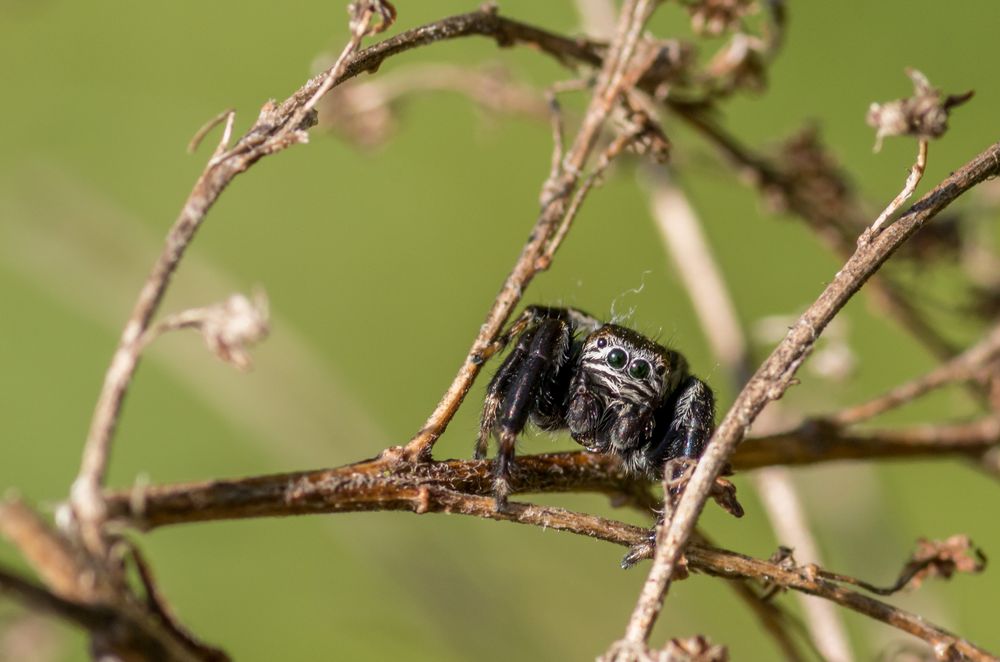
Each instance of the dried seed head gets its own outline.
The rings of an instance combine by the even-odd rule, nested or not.
[[[942,96],[940,90],[934,88],[920,71],[907,68],[906,73],[914,83],[914,95],[908,98],[882,103],[871,103],[866,120],[869,125],[876,129],[876,138],[875,151],[879,151],[884,137],[888,136],[909,135],[924,139],[938,138],[945,133],[951,109],[968,101],[973,95],[972,91],[957,95]]]
[[[917,549],[904,571],[914,571],[907,585],[911,588],[917,588],[926,578],[941,577],[947,580],[957,573],[979,573],[985,568],[986,559],[980,549],[975,547],[967,535],[959,534],[943,540],[930,540],[922,538],[918,540]]]
[[[204,309],[204,315],[199,328],[210,350],[221,359],[234,365],[240,369],[248,369],[252,364],[248,348],[264,339],[269,334],[269,315],[267,298],[263,292],[257,292],[252,301],[243,294],[235,294],[224,302]]]

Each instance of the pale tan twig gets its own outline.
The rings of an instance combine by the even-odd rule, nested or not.
[[[785,467],[768,467],[754,474],[754,483],[778,540],[796,551],[797,557],[821,565],[822,561],[816,541],[810,530],[802,501],[789,470]],[[848,640],[846,631],[840,616],[830,603],[801,594],[800,600],[812,638],[817,648],[828,662],[844,662],[854,659]]]
[[[749,377],[751,360],[748,344],[733,301],[695,211],[681,189],[670,179],[665,169],[655,170],[650,186],[652,212],[665,247],[676,267],[714,354],[726,370],[735,389],[740,389]],[[806,522],[803,506],[788,471],[780,467],[768,467],[755,474],[754,481],[772,525],[780,541],[799,550],[801,557],[821,564],[816,544]],[[838,662],[852,659],[843,625],[831,603],[800,595],[812,638],[825,659]]]
[[[924,375],[896,387],[866,402],[845,409],[825,418],[830,422],[837,425],[850,425],[859,423],[908,403],[931,391],[955,382],[974,379],[990,366],[1000,355],[1000,325],[993,329],[981,340],[951,360],[943,363]]]
[[[221,123],[226,122],[226,127],[220,144],[228,145],[230,134],[231,136],[232,123],[235,116],[235,110],[231,108],[220,113],[200,127],[187,145],[187,152],[192,155],[198,148],[209,132]]]
[[[437,406],[421,429],[404,448],[409,458],[428,458],[434,444],[447,427],[481,369],[484,355],[495,342],[526,288],[538,271],[538,261],[547,249],[554,251],[550,240],[567,211],[567,206],[604,124],[623,91],[622,83],[642,30],[657,5],[653,0],[627,0],[621,10],[617,34],[604,61],[587,110],[577,134],[563,161],[559,176],[554,182],[550,178],[542,187],[545,204],[530,236],[512,270],[505,280],[461,368]]]
[[[908,200],[915,190],[922,178],[926,168],[929,143],[929,139],[921,138],[918,142],[918,154],[915,162],[911,169],[903,188],[898,195],[894,198],[873,223],[860,237],[859,241],[869,242],[874,234],[878,233],[893,214]]]
[[[578,213],[583,202],[594,186],[598,184],[606,171],[611,164],[635,138],[635,133],[624,133],[618,135],[601,153],[593,169],[588,175],[573,196],[566,212],[540,257],[536,262],[536,270],[547,270],[550,266],[555,253],[562,243]]]
[[[90,551],[97,556],[105,556],[108,548],[100,529],[104,519],[104,506],[100,489],[104,481],[114,430],[118,420],[125,393],[138,365],[143,345],[142,339],[151,322],[173,274],[208,210],[231,179],[264,155],[278,151],[305,138],[301,128],[307,114],[324,91],[345,74],[349,55],[357,49],[362,36],[369,32],[373,8],[366,2],[358,19],[352,25],[352,38],[335,65],[326,73],[318,86],[307,86],[297,94],[307,98],[299,102],[295,95],[278,110],[267,105],[253,128],[233,149],[219,153],[227,145],[234,117],[232,113],[226,114],[227,124],[220,145],[197,181],[179,217],[170,231],[163,251],[157,260],[133,308],[107,372],[91,423],[78,475],[71,489],[70,499],[82,539]]]
[[[1000,172],[1000,143],[992,146],[956,172],[916,203],[895,223],[884,229],[869,243],[859,246],[818,298],[801,317],[785,338],[755,373],[729,410],[710,441],[682,495],[667,532],[665,543],[657,548],[654,567],[645,584],[625,634],[625,639],[643,645],[660,610],[678,559],[717,478],[735,448],[766,404],[779,398],[793,382],[795,374],[825,327],[865,282],[908,237],[969,188]]]
[[[713,353],[726,369],[734,386],[739,389],[750,376],[751,365],[747,344],[738,315],[721,271],[713,257],[695,211],[682,191],[671,179],[666,169],[650,167],[648,181],[651,211],[664,246],[675,265]]]
[[[821,198],[817,198],[809,189],[777,167],[777,163],[750,149],[717,123],[696,110],[683,105],[668,104],[670,109],[721,151],[726,158],[754,185],[766,196],[779,195],[784,207],[804,220],[831,249],[845,259],[853,254],[858,234],[868,223],[855,199],[849,197],[843,203],[833,205]],[[909,333],[913,335],[938,359],[947,360],[957,353],[957,347],[934,326],[925,315],[904,296],[897,285],[884,274],[875,274],[868,283],[867,293],[883,311]]]
[[[597,39],[610,39],[614,34],[613,30],[615,23],[615,6],[611,0],[576,0],[574,3],[582,25],[582,33]]]

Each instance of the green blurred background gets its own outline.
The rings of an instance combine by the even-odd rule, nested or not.
[[[113,458],[111,484],[194,480],[338,465],[373,455],[387,445],[404,441],[421,425],[454,374],[534,220],[550,153],[549,127],[527,118],[484,117],[465,99],[443,94],[422,96],[408,106],[390,143],[370,154],[314,130],[311,143],[260,162],[225,192],[182,264],[163,311],[203,305],[260,285],[270,294],[273,336],[255,351],[256,368],[244,375],[215,360],[193,334],[173,334],[151,348],[130,391]],[[176,1],[165,3],[0,0],[0,303],[1,489],[13,488],[47,508],[64,497],[75,472],[94,401],[113,348],[136,293],[209,151],[188,157],[183,148],[196,129],[223,108],[236,107],[238,131],[246,128],[265,99],[290,94],[346,37],[343,2]],[[141,538],[167,596],[192,630],[242,660],[325,659],[590,659],[621,634],[646,570],[620,571],[621,548],[555,532],[457,517],[384,513],[196,525],[165,529]],[[878,156],[863,118],[869,103],[910,94],[903,67],[916,66],[947,92],[977,89],[975,100],[955,113],[948,138],[933,146],[924,190],[997,139],[1000,89],[993,67],[1000,3],[984,0],[956,4],[852,1],[790,4],[790,32],[765,96],[739,98],[725,107],[728,124],[753,145],[768,145],[814,119],[875,210],[898,191],[915,150],[912,141],[891,138]],[[918,538],[966,532],[989,553],[1000,550],[996,483],[957,461],[884,465],[844,464],[795,471],[827,566],[881,583],[890,581]],[[524,301],[579,306],[600,315],[633,310],[630,324],[682,348],[698,373],[717,386],[724,406],[733,395],[706,346],[677,277],[664,255],[632,167],[623,167],[593,194],[551,270],[534,281]],[[763,214],[755,194],[734,179],[702,141],[668,122],[683,183],[703,218],[744,320],[797,312],[814,299],[839,265],[798,221]],[[807,374],[785,400],[798,411],[821,412],[864,399],[933,365],[911,339],[856,300],[846,311],[848,338],[860,364],[849,383],[831,383]],[[720,580],[696,577],[676,585],[654,638],[702,633],[729,645],[735,660],[770,659],[777,651]],[[990,648],[1000,649],[994,608],[1000,582],[990,570],[892,599]],[[503,50],[476,37],[410,52],[383,66],[385,72],[420,62],[503,62],[518,78],[543,85],[568,73],[528,49]],[[777,545],[748,480],[736,477],[748,515],[736,522],[709,506],[704,525],[720,544],[766,558]],[[572,3],[510,0],[500,5],[507,15],[565,32],[578,30]],[[481,380],[435,450],[438,457],[470,457],[483,387]],[[948,391],[886,419],[893,422],[960,420],[974,413],[962,393]],[[862,659],[869,659],[906,635],[849,614],[844,617]],[[476,7],[477,2],[400,1],[398,30]],[[85,660],[81,635],[52,625],[54,660]],[[563,496],[543,501],[636,521],[595,496]],[[655,24],[662,36],[689,31],[678,7],[665,6]],[[527,438],[522,453],[575,447],[567,438]],[[911,274],[940,296],[948,297],[948,275]],[[0,624],[21,618],[9,603],[1,603]],[[6,545],[0,560],[24,567]],[[967,341],[973,330],[955,327],[949,335]]]

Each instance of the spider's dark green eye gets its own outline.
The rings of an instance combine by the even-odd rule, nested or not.
[[[648,362],[640,359],[633,362],[629,368],[629,375],[636,379],[644,379],[650,373],[650,366]]]
[[[614,348],[606,355],[606,361],[608,365],[617,370],[621,369],[628,363],[628,354],[623,350],[619,348]]]

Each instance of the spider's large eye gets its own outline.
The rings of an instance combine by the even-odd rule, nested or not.
[[[629,375],[636,379],[644,379],[650,373],[650,364],[644,360],[640,359],[632,362],[629,368]]]
[[[614,348],[606,355],[606,361],[609,366],[617,370],[622,369],[628,362],[628,354],[623,350],[619,348]]]

